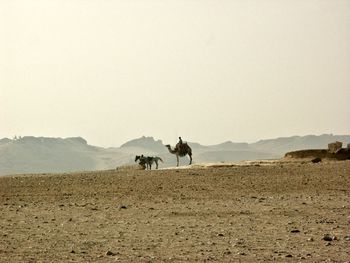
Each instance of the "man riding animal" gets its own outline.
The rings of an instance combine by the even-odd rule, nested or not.
[[[179,166],[179,157],[183,157],[187,155],[189,156],[190,160],[189,166],[190,165],[192,164],[192,151],[191,147],[186,143],[188,142],[183,143],[182,139],[183,138],[179,137],[179,141],[176,145],[174,149],[172,149],[170,145],[165,145],[168,149],[171,154],[175,154],[177,159],[177,166]]]

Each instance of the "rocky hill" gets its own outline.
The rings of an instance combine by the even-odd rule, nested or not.
[[[15,140],[1,140],[0,149],[0,174],[27,173],[50,172],[63,172],[94,169],[95,167],[95,154],[100,151],[98,147],[89,146],[85,140],[79,137],[77,138],[68,138],[64,139],[58,138],[30,137],[25,137]]]
[[[176,162],[175,156],[169,153],[161,140],[156,140],[152,137],[143,137],[131,140],[116,148],[104,148],[89,145],[86,140],[80,137],[68,138],[52,138],[27,136],[21,138],[12,140],[7,138],[0,139],[0,175],[26,173],[66,172],[79,171],[113,169],[118,166],[123,165],[134,164],[135,155],[143,154],[153,156],[160,156],[164,161],[159,167],[164,167],[175,166]],[[338,140],[346,144],[350,142],[350,136],[324,135],[317,136],[313,135],[307,136],[297,136],[273,139],[269,140],[262,140],[255,143],[236,143],[229,141],[220,144],[207,146],[194,142],[188,142],[193,151],[193,157],[194,163],[217,162],[234,162],[244,160],[266,159],[281,158],[288,152],[306,149],[326,149],[328,143]],[[180,165],[185,165],[189,163],[187,157],[185,158],[180,158]]]

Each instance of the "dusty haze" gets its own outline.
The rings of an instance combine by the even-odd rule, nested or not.
[[[54,136],[60,137],[83,136],[93,145],[116,146],[130,139],[145,135],[151,135],[163,139],[165,143],[175,143],[179,135],[190,141],[200,141],[205,144],[215,144],[226,140],[246,141],[283,136],[327,133],[348,134],[350,129],[350,73],[350,1],[135,1],[93,1],[0,1],[0,60],[0,121],[1,125],[0,138],[17,135]]]

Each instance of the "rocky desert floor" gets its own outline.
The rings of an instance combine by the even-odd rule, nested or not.
[[[205,167],[197,166],[188,169],[144,170],[122,169],[111,171],[103,171],[63,174],[46,174],[7,176],[0,177],[0,262],[350,262],[350,161],[316,163],[305,162],[262,164]]]

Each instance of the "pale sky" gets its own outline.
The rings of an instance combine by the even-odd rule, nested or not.
[[[216,144],[229,140],[240,142],[286,136],[329,133],[338,134],[350,134],[350,0],[219,0],[0,0],[0,137],[29,136],[66,137],[83,136],[90,144],[102,146],[119,146],[126,141],[144,135],[162,139],[164,143],[176,144],[178,136],[204,144]]]

